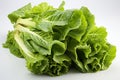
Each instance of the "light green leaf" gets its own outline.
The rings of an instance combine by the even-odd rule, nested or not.
[[[8,17],[12,23],[15,23],[19,17],[20,18],[25,17],[26,12],[31,10],[31,8],[32,8],[30,3],[17,10],[9,14]]]
[[[7,40],[6,41],[3,45],[4,48],[9,48],[10,52],[14,55],[18,57],[22,58],[23,56],[20,51],[19,48],[19,47],[14,38],[14,31],[9,31],[7,36]]]

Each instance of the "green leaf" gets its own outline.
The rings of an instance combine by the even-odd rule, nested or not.
[[[55,37],[54,38],[59,40],[64,40],[67,35],[69,33],[70,30],[77,29],[80,26],[80,15],[78,10],[75,10],[73,11],[73,10],[66,10],[66,11],[62,12],[62,15],[57,15],[57,16],[60,16],[58,17],[59,19],[65,20],[66,22],[68,22],[68,24],[62,27],[63,26],[59,27],[59,26],[55,26],[55,27],[53,27],[53,31],[56,34],[54,35]],[[55,19],[57,19],[56,17]],[[59,17],[60,17],[60,18]],[[54,19],[54,18],[53,19]]]
[[[8,17],[12,23],[15,23],[16,22],[18,18],[22,18],[26,16],[25,15],[26,12],[31,10],[31,8],[32,8],[30,3],[17,10],[9,14]]]
[[[110,44],[108,44],[109,48],[107,54],[106,54],[103,62],[102,69],[106,69],[109,68],[109,67],[113,60],[116,56],[116,47]]]
[[[52,6],[45,2],[40,3],[39,5],[35,6],[31,9],[30,13],[37,13],[41,14],[49,10],[53,10],[54,9],[53,6]]]
[[[85,33],[82,39],[82,41],[86,41],[88,33],[92,30],[95,25],[95,19],[93,14],[89,11],[87,7],[82,7],[80,10],[82,11],[86,19],[87,23],[87,28]]]
[[[14,55],[18,57],[22,58],[23,56],[20,51],[19,48],[19,47],[14,38],[14,31],[9,31],[7,36],[7,40],[6,41],[3,45],[4,48],[9,48],[10,52]]]
[[[58,63],[61,63],[65,61],[68,62],[66,61],[70,62],[72,60],[66,55],[65,54],[66,47],[65,44],[59,41],[55,40],[54,40],[52,44],[52,50],[53,56],[53,60]]]
[[[77,40],[79,42],[80,42],[82,37],[85,33],[86,32],[87,24],[86,20],[82,12],[80,10],[79,14],[80,12],[80,26],[76,29],[70,31],[68,35],[73,38]]]
[[[97,27],[91,31],[88,35],[88,40],[89,38],[90,43],[94,43],[99,42],[100,43],[104,43],[106,40],[107,33],[105,28],[103,27],[97,28]]]
[[[68,72],[69,70],[69,65],[71,64],[66,62],[59,64],[55,62],[50,59],[50,63],[49,66],[50,64],[49,69],[47,73],[47,74],[51,76],[59,76]]]
[[[51,54],[49,48],[50,50],[50,44],[39,35],[37,33],[33,32],[26,28],[20,25],[17,25],[16,28],[16,30],[20,32],[22,34],[23,33],[22,37],[25,41],[24,42],[28,41],[26,42],[30,43],[28,44],[32,46],[32,48],[33,48],[38,51],[35,52],[40,52],[40,54],[47,55],[47,54]],[[42,50],[38,50],[41,48],[42,48]],[[27,38],[27,39],[26,40],[26,38]],[[46,52],[43,52],[44,51]]]
[[[65,1],[61,1],[63,2],[59,5],[58,9],[60,10],[64,10]]]
[[[32,53],[27,47],[24,43],[23,39],[21,38],[19,34],[20,34],[19,31],[18,32],[16,29],[14,38],[17,43],[19,47],[19,49],[26,60],[28,62],[26,64],[28,69],[32,72],[36,74],[42,74],[47,72],[49,66],[48,61],[47,57],[46,59],[45,56],[43,56],[39,54],[40,55]]]

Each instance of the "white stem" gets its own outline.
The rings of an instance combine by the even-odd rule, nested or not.
[[[30,54],[32,54],[27,48],[24,43],[22,39],[20,38],[19,33],[17,30],[14,36],[14,38],[19,46],[25,54],[32,58],[35,58]],[[24,55],[24,54],[23,53],[23,55]]]

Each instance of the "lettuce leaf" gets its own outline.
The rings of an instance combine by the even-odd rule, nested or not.
[[[94,72],[106,69],[109,67],[112,61],[115,57],[116,50],[115,46],[112,45],[107,43],[106,40],[107,33],[105,29],[105,28],[102,27],[98,28],[97,27],[91,31],[87,36],[87,38],[86,43],[80,43],[78,42],[74,39],[71,40],[67,43],[71,45],[68,45],[68,53],[72,60],[74,61],[81,72]],[[108,61],[108,57],[109,55],[109,59]]]
[[[14,32],[13,31],[9,31],[7,36],[7,40],[6,43],[3,44],[4,49],[5,48],[9,48],[10,52],[14,55],[18,57],[22,58],[23,56],[20,51],[19,48],[18,44],[16,44],[16,42],[14,38]]]
[[[23,19],[25,17],[25,13],[30,10],[32,9],[30,8],[32,8],[30,3],[17,10],[8,15],[8,17],[12,23],[15,23],[16,22],[18,18],[22,17]]]

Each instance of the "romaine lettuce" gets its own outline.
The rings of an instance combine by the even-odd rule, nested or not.
[[[45,2],[42,3],[36,6],[32,7],[30,3],[23,7],[9,14],[8,17],[13,24],[14,26],[14,30],[8,32],[7,40],[3,45],[3,47],[8,48],[9,48],[11,53],[16,56],[19,57],[23,58],[27,61],[26,62],[27,69],[36,74],[47,74],[52,76],[56,76],[61,75],[68,72],[72,65],[72,67],[74,67],[81,72],[94,72],[107,69],[110,65],[115,57],[116,53],[116,47],[107,42],[106,38],[107,36],[107,32],[105,28],[103,27],[98,27],[95,25],[95,21],[94,16],[86,7],[83,7],[79,9],[73,9],[65,10],[64,7],[65,2],[63,1],[61,5],[57,8],[55,8],[47,3]]]

